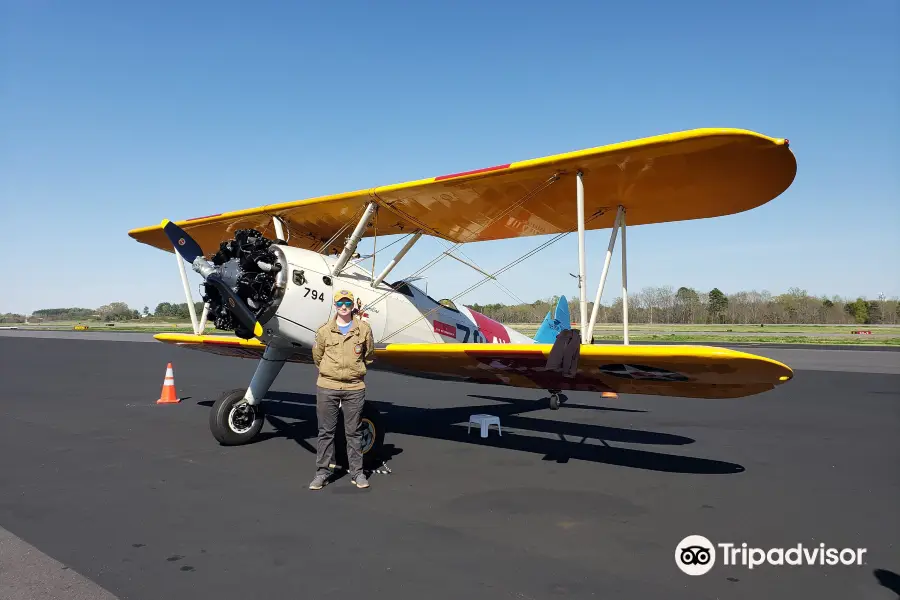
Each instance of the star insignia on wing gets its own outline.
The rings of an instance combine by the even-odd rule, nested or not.
[[[640,365],[620,364],[605,365],[599,369],[602,373],[625,379],[652,381],[687,381],[688,377],[682,374],[657,368]]]

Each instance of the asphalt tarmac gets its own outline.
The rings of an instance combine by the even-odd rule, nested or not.
[[[208,407],[222,391],[247,386],[256,363],[118,337],[62,339],[0,334],[0,378],[3,388],[0,440],[0,598],[171,599],[272,597],[335,598],[556,598],[896,598],[900,593],[900,468],[900,352],[758,348],[753,351],[782,360],[796,369],[793,382],[757,397],[720,401],[628,396],[610,400],[573,392],[559,411],[550,411],[540,391],[425,381],[374,371],[369,378],[369,397],[387,418],[391,474],[373,474],[369,490],[357,490],[344,477],[317,493],[306,489],[315,467],[314,370],[303,365],[288,365],[270,392],[269,421],[257,443],[237,448],[219,447],[208,432]],[[757,548],[865,548],[862,565],[726,566],[719,546],[714,567],[703,576],[687,576],[675,565],[676,546],[690,534]],[[469,414],[481,412],[500,415],[504,434],[483,439],[465,430]],[[180,405],[156,405],[168,361],[173,363]]]

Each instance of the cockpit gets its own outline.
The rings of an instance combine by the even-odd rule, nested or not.
[[[459,310],[451,299],[443,299],[438,301],[428,295],[423,291],[404,280],[400,280],[387,284],[396,291],[412,298],[423,297],[435,304],[439,304],[445,308],[459,313]]]
[[[454,311],[459,312],[459,311],[455,304],[452,300],[448,299],[443,299],[437,302],[446,308],[447,308]]]

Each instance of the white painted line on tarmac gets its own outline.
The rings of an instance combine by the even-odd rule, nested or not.
[[[103,588],[37,549],[0,526],[0,598],[7,600],[118,600],[118,598]]]

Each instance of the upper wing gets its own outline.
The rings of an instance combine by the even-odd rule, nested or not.
[[[573,390],[703,398],[737,398],[767,391],[793,378],[793,370],[778,361],[734,350],[701,346],[581,345],[576,375],[570,378],[546,367],[552,344],[448,344],[389,344],[377,350],[373,368],[390,370],[422,377],[447,378],[482,383],[548,390]],[[260,358],[265,347],[260,341],[221,336],[198,336],[182,334],[157,334],[156,339],[218,354],[254,358]],[[296,362],[311,362],[308,351],[299,350],[289,361]]]
[[[773,199],[787,189],[796,175],[796,161],[785,140],[771,138],[747,131],[732,129],[699,129],[514,163],[475,171],[375,189],[374,194],[395,213],[414,222],[433,234],[460,243],[577,231],[576,174],[583,173],[585,229],[612,228],[618,204],[627,210],[627,225],[636,225],[713,217],[749,210]]]
[[[406,233],[417,229],[458,243],[576,231],[576,173],[583,172],[586,229],[612,228],[617,204],[626,207],[628,225],[634,225],[714,217],[745,211],[770,201],[791,186],[798,165],[786,141],[739,129],[697,129],[470,171],[336,195],[271,205],[177,222],[209,253],[240,228],[253,228],[274,239],[272,215],[282,218],[290,235],[289,245],[319,250],[343,228],[353,226],[366,203],[373,200],[383,207],[376,224],[379,236]],[[130,237],[170,252],[172,247],[159,224],[129,231]]]
[[[271,240],[276,238],[272,216],[279,216],[284,222],[288,245],[313,250],[322,250],[327,242],[343,229],[349,227],[351,232],[368,201],[372,200],[368,190],[228,212],[175,222],[199,243],[207,257],[218,250],[220,243],[232,238],[238,229],[256,229]],[[131,230],[127,234],[138,241],[168,251],[175,251],[160,224]],[[379,219],[378,234],[383,235],[402,232],[399,227],[382,225],[383,219]],[[336,244],[339,249],[343,247],[343,237]],[[413,227],[406,227],[404,231],[411,231]]]

